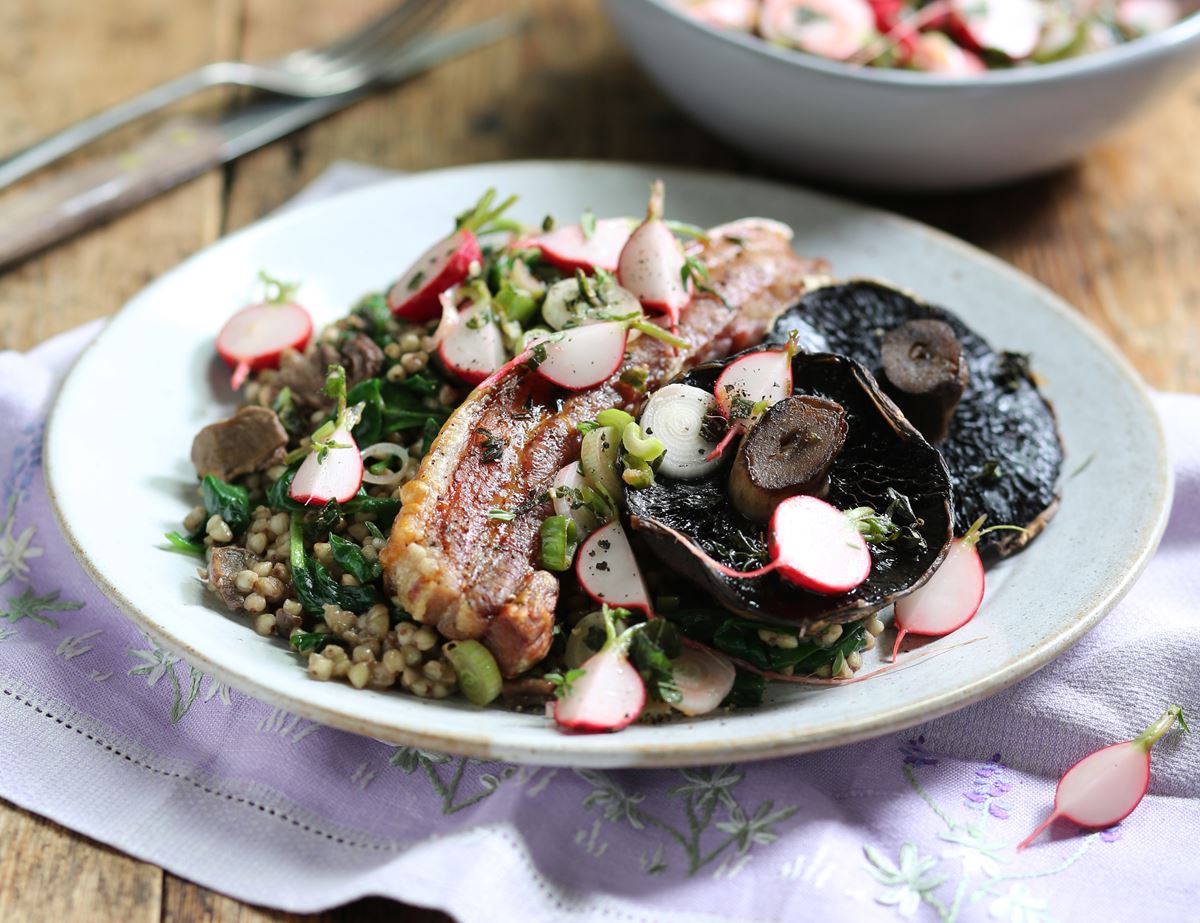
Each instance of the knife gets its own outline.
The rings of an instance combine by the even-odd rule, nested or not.
[[[505,15],[443,35],[415,40],[410,54],[404,54],[372,86],[337,96],[312,99],[275,99],[258,102],[214,118],[188,116],[172,118],[127,151],[62,172],[48,181],[0,199],[0,268],[8,266],[93,225],[110,218],[216,166],[224,164],[348,106],[370,94],[381,85],[394,84],[451,59],[493,43],[524,28],[528,17]]]

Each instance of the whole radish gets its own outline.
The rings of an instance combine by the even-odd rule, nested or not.
[[[646,309],[666,314],[673,329],[677,324],[680,313],[691,301],[692,279],[686,271],[688,264],[682,245],[663,219],[664,187],[661,179],[653,183],[645,220],[631,235],[621,252],[617,272],[620,284],[636,295]]]
[[[1016,847],[1023,850],[1058,818],[1067,818],[1082,827],[1094,829],[1107,828],[1121,821],[1137,807],[1148,789],[1151,764],[1151,748],[1177,721],[1185,731],[1189,730],[1180,707],[1172,704],[1145,732],[1133,739],[1108,746],[1085,757],[1073,765],[1059,781],[1056,791],[1054,807],[1049,817]]]
[[[360,451],[352,432],[359,419],[362,405],[348,408],[346,394],[346,374],[342,366],[333,366],[330,371],[324,393],[337,398],[336,418],[325,423],[312,435],[308,452],[293,478],[289,490],[289,498],[305,505],[324,505],[332,501],[344,503],[357,494],[362,484],[364,468]]]
[[[983,535],[999,529],[1025,531],[1019,527],[1006,525],[983,528],[985,516],[979,518],[962,538],[954,542],[942,563],[926,583],[896,602],[894,622],[898,630],[892,654],[894,662],[905,635],[943,636],[956,630],[971,620],[977,612],[983,599],[985,585],[984,568],[975,545]]]
[[[627,651],[634,627],[617,636],[613,622],[613,614],[606,605],[603,609],[606,640],[601,650],[591,656],[578,668],[561,677],[557,697],[552,710],[553,719],[563,729],[580,732],[619,731],[637,719],[645,705],[646,692],[643,680],[628,658]]]
[[[231,381],[232,390],[239,390],[251,371],[278,368],[282,352],[286,349],[304,350],[311,338],[313,326],[309,312],[293,300],[297,285],[279,281],[261,272],[259,276],[266,286],[266,296],[263,301],[243,307],[228,320],[217,336],[216,349],[223,360],[234,370]]]

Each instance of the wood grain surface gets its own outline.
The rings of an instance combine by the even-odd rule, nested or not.
[[[603,19],[596,0],[460,0],[450,22],[468,22],[517,7],[535,13],[534,27],[520,37],[442,67],[195,181],[0,276],[0,347],[21,349],[118,308],[147,282],[227,231],[254,221],[284,202],[336,158],[356,159],[408,171],[489,160],[537,157],[584,157],[699,165],[769,176],[779,173],[725,146],[678,114],[637,72]],[[919,198],[846,193],[930,222],[997,254],[1060,293],[1113,339],[1155,388],[1200,392],[1200,172],[1193,167],[1200,138],[1200,79],[1165,96],[1144,118],[1072,169],[1038,180],[990,192]],[[0,136],[5,147],[17,148],[96,110],[216,57],[258,58],[328,37],[361,22],[385,4],[380,0],[93,0],[8,0],[0,5]],[[226,923],[294,919],[288,915],[249,907],[187,882],[0,802],[0,922],[79,920],[131,923]],[[431,923],[448,919],[439,914],[369,899],[313,919]],[[237,103],[237,94],[213,91],[186,108],[209,112]],[[82,156],[119,150],[146,125],[100,143]]]

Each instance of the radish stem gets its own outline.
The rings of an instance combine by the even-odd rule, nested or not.
[[[1140,735],[1134,739],[1134,743],[1148,753],[1153,745],[1178,721],[1185,732],[1190,732],[1181,707],[1174,705],[1170,705],[1163,714]]]

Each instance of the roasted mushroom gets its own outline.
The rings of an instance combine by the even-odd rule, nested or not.
[[[793,358],[793,397],[777,404],[752,428],[743,448],[758,449],[755,429],[771,421],[762,438],[766,446],[786,444],[788,433],[819,432],[819,448],[783,478],[794,493],[799,480],[841,511],[868,506],[882,513],[900,497],[911,503],[911,526],[899,540],[871,543],[872,569],[866,581],[851,591],[831,596],[805,591],[774,573],[745,578],[734,573],[754,570],[768,562],[765,528],[734,505],[731,469],[743,461],[744,451],[705,476],[684,481],[660,474],[649,487],[624,491],[634,533],[669,567],[707,593],[728,610],[759,620],[786,624],[803,634],[815,625],[860,619],[920,585],[940,562],[951,540],[950,479],[940,456],[881,391],[871,375],[851,360],[839,356],[801,354]],[[675,381],[711,391],[724,365],[709,362]],[[758,468],[758,462],[745,458],[747,468]]]
[[[980,553],[1003,557],[1020,549],[1044,527],[1057,509],[1063,450],[1052,408],[1040,392],[1030,371],[1027,355],[996,351],[948,310],[922,303],[910,295],[879,282],[859,280],[816,288],[780,317],[767,341],[785,343],[791,331],[798,331],[800,342],[854,358],[872,371],[917,427],[932,435],[947,464],[954,487],[955,533],[962,535],[979,516],[987,515],[989,524],[1021,525],[1027,530],[988,532],[979,542]],[[911,374],[895,353],[918,341],[935,360],[924,361],[941,369],[932,375],[934,398],[915,402],[908,390],[922,374]],[[943,328],[948,328],[962,353],[967,379],[943,434],[937,423],[937,407],[948,408],[958,385],[953,372],[954,347]]]

